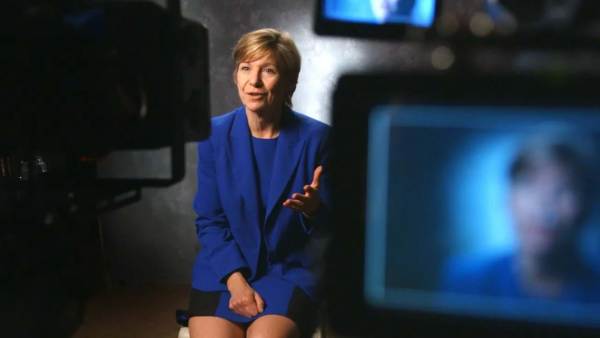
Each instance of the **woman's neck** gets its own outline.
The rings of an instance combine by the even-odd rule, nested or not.
[[[564,276],[560,273],[557,273],[547,266],[547,265],[532,257],[520,257],[517,263],[518,274],[523,287],[529,294],[551,298],[557,296],[561,293],[564,280]]]
[[[246,114],[250,131],[253,137],[266,139],[271,138],[276,138],[279,134],[280,127],[280,123],[282,112],[255,112],[246,110]]]
[[[517,267],[520,272],[521,281],[526,289],[533,294],[549,297],[558,296],[562,291],[565,281],[578,267],[576,256],[570,250],[564,250],[559,254],[542,257],[537,257],[530,255],[520,255]]]

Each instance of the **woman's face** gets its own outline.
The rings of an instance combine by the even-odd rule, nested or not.
[[[576,230],[579,217],[582,211],[582,203],[580,194],[574,181],[573,173],[563,165],[552,161],[549,161],[533,169],[527,174],[513,183],[511,193],[511,207],[516,225],[516,232],[519,240],[522,253],[539,257],[553,253],[568,241],[572,240],[572,235]]]
[[[270,55],[266,55],[256,60],[241,62],[236,70],[235,79],[240,99],[246,110],[261,115],[265,113],[279,113],[283,106],[285,98],[289,91],[289,87],[284,81],[276,60]]]

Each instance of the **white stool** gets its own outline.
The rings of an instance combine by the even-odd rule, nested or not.
[[[176,337],[181,338],[190,338],[190,335],[188,327],[182,327],[179,329],[178,336]]]

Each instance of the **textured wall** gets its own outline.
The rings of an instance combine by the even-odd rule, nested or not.
[[[428,67],[430,55],[420,47],[397,43],[316,36],[313,31],[314,0],[182,0],[184,16],[201,22],[208,27],[210,36],[210,82],[212,115],[218,115],[233,109],[239,102],[232,80],[231,49],[242,33],[259,28],[273,27],[290,32],[296,41],[303,58],[303,65],[293,102],[296,110],[328,123],[330,98],[337,79],[343,72],[354,72],[389,68],[404,69]],[[195,254],[198,247],[193,223],[194,215],[191,206],[195,190],[195,144],[187,144],[187,175],[182,182],[167,189],[144,189],[142,201],[130,206],[103,216],[102,220],[107,254],[113,278],[116,282],[135,283],[156,282],[188,283]],[[168,159],[163,153],[150,161],[134,160],[136,166],[153,168],[162,166]],[[163,6],[165,1],[155,1]]]

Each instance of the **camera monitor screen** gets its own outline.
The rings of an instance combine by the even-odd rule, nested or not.
[[[373,109],[368,122],[367,197],[366,210],[364,292],[366,302],[373,307],[422,311],[584,326],[600,327],[600,204],[598,198],[598,170],[600,166],[600,113],[580,108],[413,105],[383,105]]]
[[[593,0],[474,0],[465,1],[443,0],[317,0],[315,27],[317,33],[321,34],[362,37],[369,37],[419,41],[430,41],[441,40],[478,45],[486,44],[524,47],[541,46],[560,48],[569,50],[575,46],[588,47],[596,46],[600,32],[600,2]]]
[[[324,14],[328,19],[358,23],[375,24],[405,24],[420,27],[430,27],[434,22],[436,0],[325,0],[323,3]]]
[[[368,37],[392,39],[416,39],[420,40],[431,37],[441,4],[438,0],[319,0],[316,7],[315,24],[315,31],[320,34],[359,37]]]
[[[335,93],[332,116],[333,133],[332,146],[333,238],[330,242],[326,272],[328,313],[333,328],[343,334],[395,337],[403,332],[409,337],[548,337],[597,337],[600,330],[600,171],[600,104],[596,90],[597,77],[568,76],[556,82],[539,75],[471,75],[458,73],[446,74],[394,74],[346,75],[339,80]]]

